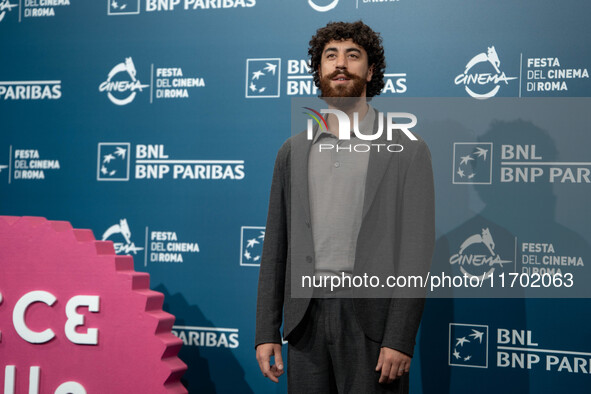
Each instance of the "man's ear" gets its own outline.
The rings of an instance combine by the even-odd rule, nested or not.
[[[374,66],[373,64],[369,67],[367,75],[367,82],[370,82],[372,79],[373,74],[374,70]]]

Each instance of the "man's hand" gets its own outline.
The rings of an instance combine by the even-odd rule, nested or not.
[[[278,377],[284,373],[284,368],[281,353],[281,344],[273,343],[264,343],[256,346],[256,356],[260,369],[264,376],[276,383],[278,383]],[[273,356],[275,362],[273,366],[270,365],[270,357]]]
[[[381,347],[380,353],[377,365],[375,371],[381,371],[381,375],[379,379],[379,383],[391,383],[398,377],[402,376],[404,374],[409,372],[411,362],[411,358],[407,355],[403,353],[393,349],[385,347]]]

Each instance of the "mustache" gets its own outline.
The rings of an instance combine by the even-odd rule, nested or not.
[[[332,73],[326,77],[326,78],[331,80],[336,77],[340,75],[344,75],[347,78],[352,80],[359,79],[360,79],[360,77],[356,75],[350,73],[345,69],[341,69],[343,70],[337,70]]]

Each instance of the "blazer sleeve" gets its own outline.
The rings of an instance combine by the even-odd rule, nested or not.
[[[398,213],[398,260],[397,275],[419,275],[425,278],[430,268],[435,242],[435,218],[434,185],[430,151],[423,140],[419,139],[418,147],[411,160],[403,180],[403,186],[401,192],[401,203]],[[414,349],[416,336],[421,319],[425,300],[425,292],[421,289],[411,289],[402,297],[395,297],[391,300],[382,342],[382,346],[398,350],[412,357]]]
[[[279,150],[275,163],[271,187],[267,220],[259,275],[256,316],[255,347],[263,343],[281,343],[280,327],[282,322],[282,312],[283,308],[288,237],[287,232],[287,213],[286,194],[287,170],[286,161],[289,155],[289,146],[287,142]]]

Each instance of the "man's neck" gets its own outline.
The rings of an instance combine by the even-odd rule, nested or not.
[[[339,110],[343,112],[348,116],[351,127],[354,121],[354,113],[358,113],[358,121],[361,122],[367,114],[369,107],[366,101],[366,97],[360,97],[355,103],[355,105],[350,107],[344,108],[340,108],[333,106],[329,105],[329,109],[335,109]],[[337,117],[330,113],[327,119],[328,130],[334,135],[338,136],[339,125]]]

